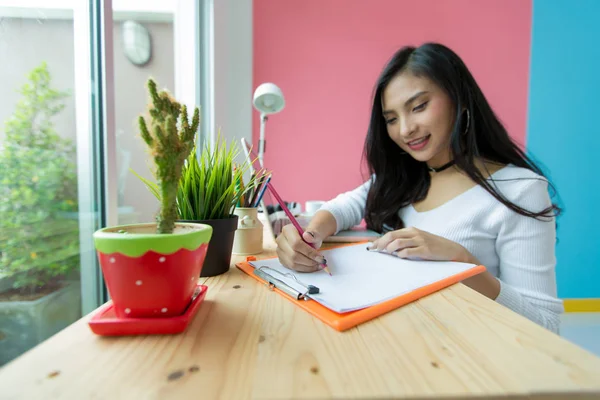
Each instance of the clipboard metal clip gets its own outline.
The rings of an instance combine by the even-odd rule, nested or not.
[[[254,272],[258,277],[265,281],[271,291],[275,288],[279,289],[296,300],[304,300],[306,301],[310,299],[310,295],[317,294],[320,292],[319,288],[313,285],[307,285],[298,280],[297,277],[292,274],[285,274],[275,269],[266,266],[262,266],[255,269]],[[303,292],[297,290],[281,280],[273,276],[272,273],[278,274],[284,277],[289,277],[305,289]]]

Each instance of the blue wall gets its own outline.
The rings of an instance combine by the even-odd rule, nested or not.
[[[533,157],[542,162],[556,186],[565,212],[558,220],[557,273],[559,296],[563,298],[600,298],[600,17],[600,0],[533,0],[533,11],[527,148]]]

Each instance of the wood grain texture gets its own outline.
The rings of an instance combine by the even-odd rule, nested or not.
[[[369,398],[379,397],[394,398],[507,398],[561,398],[565,396],[581,398],[600,398],[600,359],[459,283],[346,332],[338,333],[233,267],[228,274],[203,280],[209,287],[206,299],[187,330],[180,335],[107,338],[94,335],[87,325],[88,315],[0,370],[0,399],[52,399],[56,398],[141,399],[202,398],[208,399]],[[267,249],[262,256],[273,255],[274,244],[265,236]]]

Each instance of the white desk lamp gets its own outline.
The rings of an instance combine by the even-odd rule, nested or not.
[[[263,162],[264,153],[266,144],[265,139],[265,126],[268,118],[267,115],[279,112],[285,107],[285,101],[281,89],[276,85],[272,83],[263,83],[255,90],[253,98],[253,104],[256,109],[261,112],[260,119],[260,133],[258,153],[258,157],[261,167],[264,167]]]

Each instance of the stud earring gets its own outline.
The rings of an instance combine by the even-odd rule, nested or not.
[[[468,109],[466,109],[467,117],[467,122],[465,132],[464,130],[463,135],[467,135],[470,125],[470,113]]]

